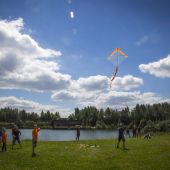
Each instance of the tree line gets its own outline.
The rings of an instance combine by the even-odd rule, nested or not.
[[[39,124],[42,128],[51,128],[52,125],[51,125],[53,121],[61,119],[60,114],[61,113],[57,112],[53,113],[49,111],[45,112],[43,110],[40,114],[33,112],[27,112],[24,110],[15,109],[7,107],[8,108],[1,108],[0,111],[0,126],[6,125],[8,127],[13,123],[17,124],[20,128],[32,128],[35,123],[35,122]]]
[[[117,127],[120,122],[121,122],[125,125],[134,125],[138,126],[141,122],[142,121],[151,121],[154,123],[170,119],[170,103],[161,103],[157,104],[149,105],[151,104],[143,105],[145,104],[140,105],[138,103],[134,108],[130,110],[129,107],[127,107],[121,110],[115,110],[110,108],[102,109],[98,110],[96,107],[90,106],[84,108],[80,110],[79,108],[75,108],[75,112],[68,117],[68,119],[75,120],[80,120],[82,121],[82,125],[87,127],[89,126],[101,128],[105,128],[110,127],[112,128]]]
[[[132,110],[128,107],[124,108],[121,110],[114,109],[107,107],[109,108],[103,109],[97,109],[97,108],[93,106],[89,106],[82,108],[84,109],[75,108],[75,111],[66,118],[65,119],[69,121],[72,121],[77,120],[81,122],[82,127],[86,128],[90,128],[93,127],[105,129],[106,128],[117,128],[120,122],[121,122],[126,126],[130,128],[131,128],[135,125],[136,126],[141,126],[141,128],[143,128],[148,124],[149,128],[152,125],[157,124],[164,121],[170,120],[170,103],[160,103],[156,104],[152,104],[154,105],[146,104],[147,105],[141,104],[142,105],[137,104]],[[54,122],[57,120],[61,120],[60,113],[58,112],[53,113],[49,111],[45,112],[43,110],[40,114],[33,112],[29,113],[24,110],[13,109],[8,107],[9,108],[1,108],[0,111],[0,122],[5,122],[10,123],[14,122],[19,126],[24,128],[27,127],[32,126],[33,122],[38,122],[41,127],[48,128],[53,128]]]

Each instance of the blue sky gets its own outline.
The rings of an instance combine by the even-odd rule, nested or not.
[[[7,0],[1,0],[0,3],[0,75],[0,107],[15,107],[26,110],[39,112],[42,110],[60,111],[61,116],[66,116],[74,111],[75,107],[83,107],[89,105],[94,105],[99,108],[102,107],[122,108],[128,106],[132,108],[137,104],[149,104],[161,102],[170,102],[170,96],[169,88],[170,84],[170,19],[170,2],[167,0],[162,1],[158,0],[71,0],[15,0],[11,1]],[[108,60],[107,57],[116,47],[120,47],[129,57],[121,63],[119,71],[116,78],[113,82],[113,86],[110,90],[108,83],[115,67],[114,63]],[[74,16],[69,15],[72,10]]]

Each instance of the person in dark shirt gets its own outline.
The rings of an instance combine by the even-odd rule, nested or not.
[[[21,140],[20,139],[21,133],[17,126],[15,124],[15,126],[12,130],[13,137],[12,148],[13,150],[15,143],[16,145],[16,140],[19,144],[21,148]]]
[[[137,137],[141,138],[141,128],[139,126],[137,129],[138,132]]]
[[[124,142],[123,143],[123,149],[125,150],[126,149],[125,146],[125,138],[124,133],[125,129],[122,124],[123,123],[120,123],[120,127],[118,129],[118,139],[117,148],[119,148],[120,141]]]
[[[137,136],[137,129],[135,125],[133,127],[132,134],[133,132],[133,137],[136,138]]]
[[[130,136],[130,132],[129,128],[126,128],[126,134],[129,138]]]
[[[78,124],[76,127],[76,140],[80,141],[79,140],[80,134],[80,126]]]

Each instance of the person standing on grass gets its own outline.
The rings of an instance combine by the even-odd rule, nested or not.
[[[12,131],[12,148],[13,150],[13,146],[15,145],[15,139],[16,141],[15,136],[16,126],[17,125],[13,124]]]
[[[3,126],[2,131],[2,152],[5,150],[6,153],[6,145],[7,137],[6,130]]]
[[[141,138],[141,130],[140,125],[137,130],[138,132],[138,137]]]
[[[80,141],[79,140],[80,134],[80,126],[78,124],[76,127],[76,140]]]
[[[123,150],[127,149],[125,147],[125,138],[124,134],[125,128],[124,128],[122,123],[120,123],[120,127],[118,129],[118,137],[117,148],[119,148],[119,144],[122,139],[123,145]]]
[[[130,131],[128,127],[126,129],[126,134],[129,138],[130,136]]]
[[[12,149],[13,149],[14,144],[15,146],[16,140],[19,144],[21,148],[21,140],[20,139],[21,133],[17,126],[15,126],[15,129],[14,127],[12,134],[13,132],[13,136]]]
[[[133,137],[136,138],[137,136],[137,129],[135,125],[133,127],[132,134],[133,132]]]
[[[37,145],[38,138],[38,134],[40,130],[40,128],[37,128],[37,125],[35,123],[34,128],[32,131],[32,157],[36,156],[35,149]]]

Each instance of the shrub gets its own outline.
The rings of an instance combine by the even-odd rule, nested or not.
[[[144,119],[142,119],[139,124],[140,129],[141,128],[143,128],[147,125],[147,121]]]
[[[167,121],[162,121],[156,124],[156,126],[157,130],[162,132],[165,131],[170,131],[170,120],[165,120]]]
[[[146,133],[151,132],[155,132],[156,131],[156,127],[152,121],[150,119],[147,123],[147,125],[143,128],[143,132]]]

